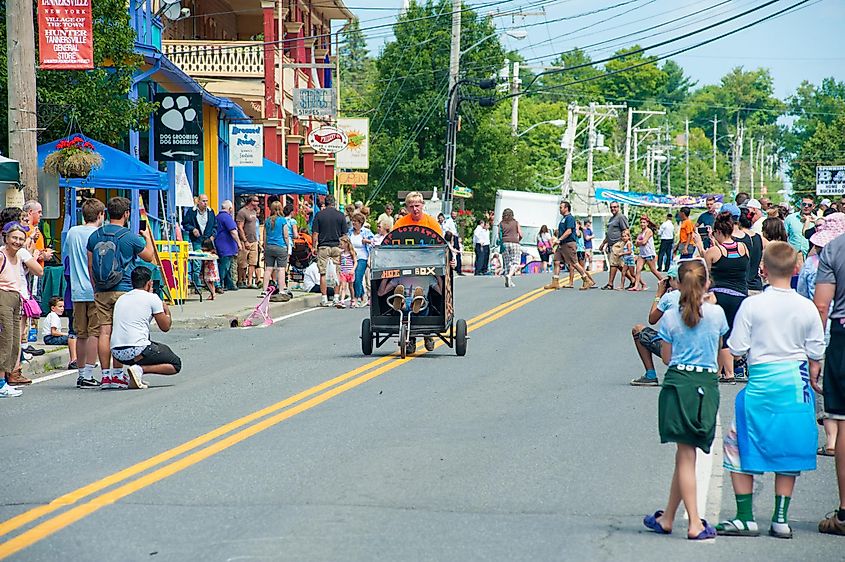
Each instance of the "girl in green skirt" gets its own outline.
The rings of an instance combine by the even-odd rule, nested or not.
[[[728,330],[725,314],[720,307],[704,300],[710,279],[704,260],[697,259],[682,260],[679,270],[680,306],[666,312],[660,321],[659,336],[663,341],[661,357],[668,368],[660,394],[658,415],[661,443],[674,442],[677,446],[674,475],[666,508],[645,517],[643,521],[646,527],[661,534],[671,534],[677,509],[682,500],[689,516],[688,540],[714,539],[717,531],[698,515],[695,466],[698,447],[708,454],[714,437],[719,400],[717,357],[722,337]]]

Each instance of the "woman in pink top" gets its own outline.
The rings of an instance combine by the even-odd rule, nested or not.
[[[0,250],[0,327],[0,366],[5,376],[4,384],[0,388],[0,395],[17,395],[8,385],[14,386],[31,384],[32,381],[21,374],[19,362],[20,344],[19,336],[21,313],[21,268],[25,267],[34,274],[39,276],[43,274],[43,269],[35,257],[24,248],[26,241],[26,228],[18,222],[10,222],[3,227],[4,246]]]

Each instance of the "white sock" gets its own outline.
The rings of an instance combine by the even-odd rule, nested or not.
[[[321,300],[321,302],[325,303],[328,302],[328,299],[326,295],[322,295]]]
[[[82,372],[82,376],[85,378],[89,379],[93,378],[93,372],[95,368],[95,365],[91,364],[85,364]]]
[[[771,527],[775,532],[783,534],[788,534],[790,531],[790,527],[788,523],[771,522]]]

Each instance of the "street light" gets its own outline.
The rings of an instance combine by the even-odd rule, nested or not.
[[[507,30],[503,33],[497,32],[484,37],[460,52],[458,57],[461,57],[468,52],[482,44],[484,42],[492,38],[502,36],[507,36],[519,40],[525,39],[528,35],[526,31],[519,29],[514,29],[512,30]]]
[[[519,137],[522,136],[533,129],[539,126],[544,124],[548,124],[553,125],[557,127],[565,127],[567,124],[567,120],[557,119],[555,120],[550,120],[544,121],[534,124],[530,126],[526,129],[515,136]]]

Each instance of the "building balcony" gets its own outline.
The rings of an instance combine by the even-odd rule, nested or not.
[[[162,45],[162,52],[186,73],[193,77],[226,78],[264,78],[264,55],[262,43],[258,41],[216,41],[194,40],[163,40]]]

